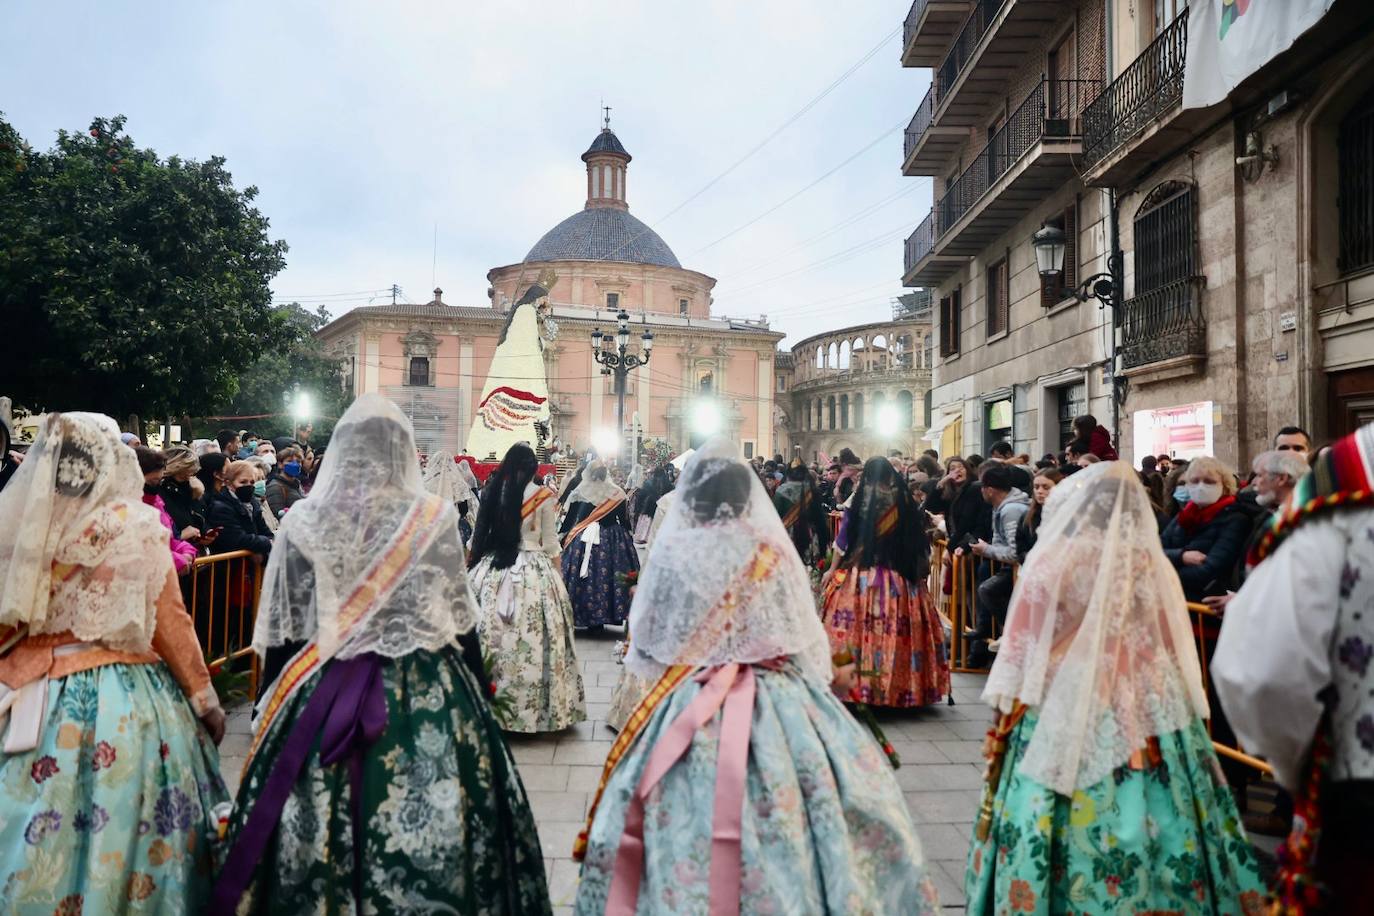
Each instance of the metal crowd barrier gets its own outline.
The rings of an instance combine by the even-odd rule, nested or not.
[[[1204,690],[1210,689],[1209,658],[1206,632],[1207,624],[1218,625],[1221,615],[1205,604],[1189,602],[1187,606],[1193,621],[1193,628],[1200,665]],[[1246,753],[1239,747],[1233,747],[1213,740],[1214,749],[1220,755],[1255,769],[1267,776],[1272,776],[1272,768],[1267,762]],[[1210,718],[1207,723],[1208,733],[1212,733],[1212,723]]]
[[[950,628],[950,667],[952,672],[967,673],[986,673],[991,669],[987,666],[973,666],[970,662],[971,642],[963,637],[963,629],[977,625],[977,568],[980,563],[988,563],[990,576],[1006,568],[1011,568],[1014,586],[1019,567],[1017,563],[1006,563],[966,553],[962,555],[951,555],[947,574],[953,579],[949,595],[943,594],[943,581],[940,582],[941,610]],[[1000,635],[1000,626],[994,618],[992,625],[992,639]]]
[[[254,552],[240,550],[196,558],[190,571],[182,579],[183,599],[193,621],[202,650],[213,673],[227,665],[239,667],[246,665],[249,675],[249,697],[256,697],[259,669],[251,644],[262,584],[262,566]]]

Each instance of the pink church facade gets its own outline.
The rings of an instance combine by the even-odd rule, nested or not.
[[[462,452],[507,314],[532,283],[540,281],[549,289],[550,319],[544,326],[544,362],[551,403],[551,434],[580,452],[617,428],[614,380],[592,358],[592,330],[614,331],[616,313],[623,308],[631,317],[630,348],[638,350],[645,329],[654,335],[651,359],[627,378],[625,417],[626,433],[666,441],[679,452],[700,441],[702,415],[718,418],[720,430],[740,443],[743,455],[771,455],[785,446],[775,428],[781,416],[776,346],[783,335],[762,322],[713,317],[710,310],[715,279],[684,267],[656,232],[629,214],[626,191],[630,155],[607,127],[582,157],[587,169],[584,207],[546,233],[521,261],[488,271],[490,305],[479,308],[446,304],[438,288],[429,304],[360,307],[342,315],[319,332],[320,339],[344,366],[345,382],[355,394],[377,391],[397,402],[412,418],[421,450]]]

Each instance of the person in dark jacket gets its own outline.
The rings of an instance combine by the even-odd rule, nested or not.
[[[1236,479],[1234,473],[1216,458],[1205,456],[1191,460],[1182,480],[1188,491],[1189,500],[1168,525],[1161,537],[1165,553],[1177,571],[1186,597],[1190,601],[1197,602],[1208,596],[1223,594],[1230,583],[1232,571],[1243,550],[1251,528],[1251,520],[1236,503]]]
[[[966,550],[975,540],[989,541],[992,536],[992,509],[982,498],[980,485],[973,480],[967,463],[962,458],[952,457],[947,461],[947,472],[922,506],[927,512],[944,515],[949,554]]]
[[[172,520],[178,537],[185,540],[198,542],[208,528],[205,515],[204,492],[203,486],[197,475],[200,469],[200,461],[188,447],[176,446],[165,451],[166,466],[159,490],[165,510]]]
[[[1098,422],[1093,415],[1085,415],[1074,419],[1074,427],[1077,438],[1087,442],[1089,450],[1100,459],[1105,461],[1116,460],[1120,457],[1112,444],[1110,432]]]
[[[1000,461],[1008,468],[1012,475],[1014,487],[1029,495],[1032,485],[1032,475],[1026,467],[1014,463],[1015,455],[1012,445],[1005,441],[999,441],[993,445],[990,451],[990,458]]]
[[[304,473],[304,460],[300,450],[294,446],[287,446],[279,455],[280,461],[266,482],[265,497],[269,509],[275,518],[281,519],[294,504],[305,497],[302,485],[302,480]]]
[[[240,550],[250,550],[265,559],[271,551],[272,535],[254,501],[254,482],[257,470],[246,461],[235,461],[225,469],[226,486],[209,500],[208,521],[211,528],[222,528],[211,550],[213,554]]]

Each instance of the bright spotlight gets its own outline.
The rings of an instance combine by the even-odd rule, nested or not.
[[[299,420],[306,420],[311,418],[313,409],[312,399],[309,393],[304,391],[297,392],[293,406],[293,416]]]
[[[592,433],[591,442],[592,446],[598,456],[604,460],[615,458],[619,450],[619,436],[612,428],[601,428]]]
[[[884,404],[877,411],[877,428],[881,436],[885,438],[891,438],[897,433],[899,426],[899,417],[897,409],[894,405]]]
[[[719,432],[721,427],[721,417],[719,409],[711,400],[700,400],[694,406],[692,416],[692,425],[695,432],[704,437],[710,437]]]

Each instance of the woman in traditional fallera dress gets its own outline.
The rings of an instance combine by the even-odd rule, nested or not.
[[[822,585],[822,616],[834,652],[851,652],[860,671],[857,697],[866,703],[883,706],[908,707],[932,704],[950,695],[950,671],[941,622],[927,588],[929,569],[929,548],[924,514],[889,461],[881,456],[866,463],[860,483],[843,518]]]
[[[0,911],[6,914],[200,913],[209,898],[214,807],[227,801],[213,742],[223,736],[224,718],[182,599],[159,514],[141,502],[142,479],[134,451],[122,444],[115,421],[100,414],[48,414],[26,458],[0,496],[0,645],[0,718],[7,718],[0,762]]]
[[[472,473],[465,462],[460,464],[447,451],[439,451],[430,457],[425,469],[424,484],[427,491],[453,504],[458,511],[460,531],[465,545],[473,532],[468,516],[475,498],[466,476]]]
[[[576,913],[846,913],[907,914],[940,912],[937,897],[926,875],[919,841],[890,766],[869,732],[856,722],[831,691],[830,649],[812,604],[808,577],[759,481],[727,440],[709,442],[691,458],[632,603],[628,670],[658,681],[613,745],[588,825],[574,852],[584,860]]]
[[[503,729],[526,733],[557,731],[586,719],[584,690],[574,645],[572,607],[557,564],[560,551],[555,518],[556,496],[552,490],[532,483],[538,464],[533,450],[521,443],[512,447],[484,487],[469,560],[473,585],[479,604],[479,630],[483,650],[491,667],[493,684],[502,699],[497,712]]]
[[[968,862],[966,887],[969,913],[1128,913],[1163,912],[1255,914],[1263,911],[1264,893],[1254,857],[1204,725],[1208,710],[1183,592],[1162,550],[1147,492],[1125,462],[1101,462],[1056,485],[1045,504],[1043,521],[1013,597],[1000,647],[982,697],[1000,713],[989,740],[988,778]]]
[[[514,914],[550,912],[542,855],[522,784],[488,704],[475,633],[476,605],[468,586],[456,511],[451,503],[423,491],[410,422],[394,404],[375,394],[355,400],[338,424],[312,494],[285,517],[268,565],[254,640],[271,684],[258,708],[254,740],[228,833],[228,855],[215,890],[214,913],[484,912]]]
[[[786,529],[804,564],[810,565],[826,554],[830,543],[829,522],[808,468],[798,459],[794,459],[788,469],[785,482],[779,485],[772,498]]]
[[[639,560],[629,526],[626,493],[609,479],[607,467],[598,459],[590,463],[581,482],[567,501],[567,512],[560,532],[563,550],[561,568],[572,605],[575,627],[587,628],[621,624],[627,619],[630,602],[628,590],[616,577],[639,571]]]

